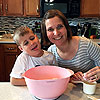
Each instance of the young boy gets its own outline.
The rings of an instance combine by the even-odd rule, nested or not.
[[[56,65],[56,61],[55,58],[52,53],[45,51],[41,49],[41,45],[37,36],[35,36],[37,35],[33,33],[31,29],[26,26],[22,26],[18,28],[15,31],[14,36],[13,38],[16,43],[18,46],[18,47],[22,52],[17,58],[11,73],[10,74],[10,82],[14,85],[26,85],[24,78],[22,76],[23,73],[27,70],[33,67],[39,66],[42,65]]]

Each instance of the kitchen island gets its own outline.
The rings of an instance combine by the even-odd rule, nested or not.
[[[37,99],[29,93],[29,92],[26,86],[14,86],[12,85],[8,82],[0,82],[0,100],[39,100]],[[82,84],[77,84],[77,85],[70,83],[69,82],[68,87],[63,95],[58,98],[57,100],[100,100],[100,83],[97,84],[97,88],[95,94],[93,95],[88,95],[83,93],[82,88]]]

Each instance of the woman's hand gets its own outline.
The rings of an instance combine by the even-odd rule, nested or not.
[[[89,82],[93,82],[96,81],[100,79],[100,67],[98,66],[95,67],[91,69],[87,72],[86,72],[84,77],[85,79],[91,81]]]
[[[83,73],[82,72],[78,72],[76,73],[71,77],[70,82],[77,81],[82,81],[83,79]]]

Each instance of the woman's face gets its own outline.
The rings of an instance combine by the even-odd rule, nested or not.
[[[20,36],[19,42],[20,44],[19,48],[20,50],[25,52],[31,56],[36,57],[40,55],[38,55],[41,51],[41,47],[38,37],[35,35],[33,33],[30,29],[29,32],[30,33],[23,35],[25,36]]]
[[[67,39],[67,32],[66,28],[63,23],[61,19],[60,18],[56,16],[56,17],[51,18],[46,20],[45,23],[47,35],[48,39],[53,43],[57,45],[62,45],[64,42],[65,44],[65,42]]]

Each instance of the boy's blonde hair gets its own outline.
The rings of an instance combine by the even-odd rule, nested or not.
[[[14,33],[13,39],[19,47],[20,44],[19,43],[20,36],[23,36],[29,33],[30,28],[26,26],[21,26],[17,28]]]

